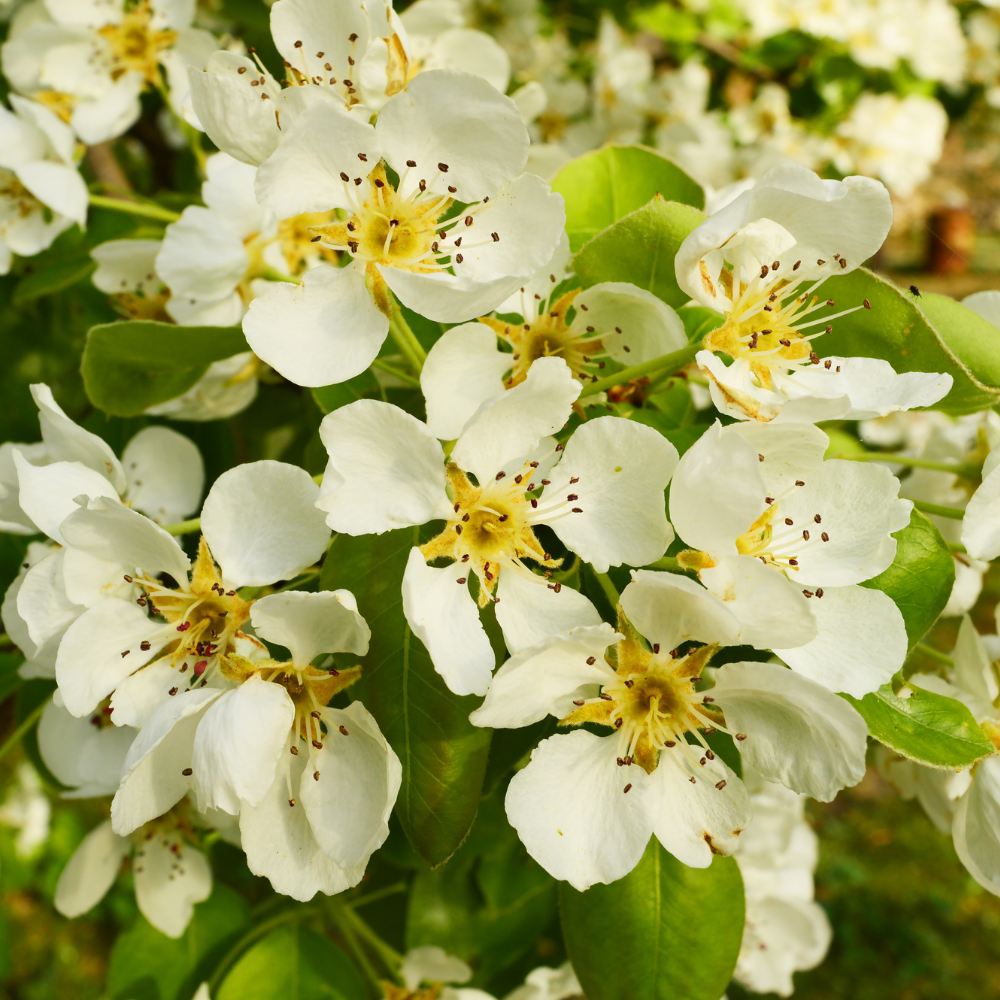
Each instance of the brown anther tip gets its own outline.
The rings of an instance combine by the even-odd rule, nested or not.
[[[726,780],[720,780],[715,786],[719,791],[725,788],[727,783]]]
[[[296,805],[296,801],[293,797],[288,800],[288,803],[290,807],[294,807]]]
[[[297,756],[299,755],[299,751],[297,747],[293,746],[292,745],[289,749],[291,754]]]
[[[411,160],[407,160],[406,163],[407,167],[413,168],[417,165],[415,161]]]
[[[737,741],[743,741],[747,738],[746,735],[747,734],[737,733],[735,737]]]
[[[130,650],[126,650],[121,653],[121,657],[124,658],[130,654]]]
[[[588,665],[592,665],[596,662],[596,658],[595,656],[591,656],[587,658],[586,662]]]
[[[322,237],[323,236],[318,236],[311,238],[310,242],[315,243],[321,241]]]
[[[300,40],[296,40],[294,43],[294,47],[297,48],[302,48],[304,43]]]
[[[623,792],[623,793],[627,793],[632,787],[632,786],[631,782],[624,787]]]
[[[437,165],[439,170],[444,173],[447,173],[449,169],[448,165],[444,163],[438,163]]]
[[[866,299],[863,302],[863,307],[870,310],[871,308],[870,300]]]
[[[338,727],[340,733],[344,736],[348,736],[349,732],[343,724]]]
[[[124,578],[125,582],[130,583],[134,582],[133,581],[133,577],[125,573]]]
[[[193,769],[189,767],[182,770],[182,776],[189,776],[193,774]]]
[[[320,777],[320,774],[318,770],[313,772],[313,780],[318,781]]]
[[[448,190],[449,193],[453,194],[457,192],[457,188],[453,186],[448,186],[447,190]]]
[[[323,743],[314,739],[311,743],[313,747],[319,750],[323,749]]]
[[[689,780],[692,784],[696,784],[696,778],[693,776],[689,776]]]
[[[619,718],[617,719],[616,719],[614,724],[615,728],[620,728],[623,724],[623,719]]]
[[[503,471],[501,471],[496,474],[495,479],[497,481],[498,481],[505,477],[506,473]]]

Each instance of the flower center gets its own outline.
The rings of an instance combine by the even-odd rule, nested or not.
[[[41,211],[51,213],[21,182],[13,172],[0,168],[0,198],[12,204],[4,210],[5,222],[13,221],[12,216],[24,218],[35,212]]]
[[[159,54],[172,46],[177,38],[177,32],[169,30],[152,30],[151,23],[153,14],[149,0],[142,0],[128,12],[120,23],[106,25],[97,32],[107,41],[111,51],[112,61],[111,75],[115,81],[131,71],[139,71],[151,85],[155,85],[160,81]]]

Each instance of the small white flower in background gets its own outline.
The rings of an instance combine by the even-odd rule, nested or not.
[[[507,995],[506,1000],[565,1000],[582,997],[583,991],[571,965],[567,962],[558,968],[542,966],[535,969],[526,976],[525,984]]]
[[[843,417],[862,418],[935,403],[951,389],[952,379],[946,374],[906,373],[898,376],[885,361],[868,358],[828,358],[822,362],[812,343],[839,316],[867,306],[867,301],[836,313],[813,314],[834,304],[817,294],[827,277],[854,270],[879,249],[892,223],[892,205],[883,185],[866,177],[850,177],[843,181],[825,181],[806,168],[790,164],[770,170],[759,182],[697,227],[682,243],[675,261],[678,284],[698,302],[725,314],[725,324],[705,338],[705,348],[696,359],[710,386],[715,405],[725,414],[741,419],[813,421]],[[733,359],[728,367],[717,354]]]
[[[16,89],[49,106],[68,122],[81,140],[91,145],[121,136],[141,115],[140,97],[145,88],[166,86],[174,112],[180,115],[188,92],[187,66],[202,66],[218,45],[210,33],[191,27],[196,7],[196,0],[142,0],[132,5],[123,0],[44,0],[45,17],[36,16],[21,30],[13,32],[1,50],[4,75]]]
[[[170,292],[156,272],[156,258],[162,245],[162,239],[121,239],[102,243],[91,249],[90,256],[98,265],[91,278],[95,287],[112,297],[123,314],[130,318],[146,320],[169,321],[170,317],[165,308]]]
[[[382,108],[374,127],[323,102],[316,103],[282,130],[281,144],[257,171],[258,200],[282,218],[342,208],[346,221],[313,227],[320,245],[352,256],[347,267],[313,267],[299,285],[276,284],[252,302],[243,326],[252,350],[275,369],[297,384],[315,386],[343,381],[367,369],[387,336],[394,293],[402,303],[429,319],[452,323],[470,319],[494,309],[553,256],[564,226],[563,201],[539,178],[523,172],[529,140],[516,105],[482,79],[453,71],[436,70],[423,73]],[[388,178],[387,166],[399,177],[395,184]]]
[[[55,893],[55,907],[64,916],[72,918],[83,915],[99,903],[114,883],[126,859],[130,857],[137,905],[144,917],[161,932],[172,938],[180,938],[192,918],[194,905],[208,898],[212,888],[212,871],[206,856],[192,844],[193,824],[211,825],[204,816],[200,816],[185,803],[126,838],[113,833],[110,820],[101,823],[87,835],[70,859],[59,878]]]
[[[670,518],[680,538],[697,552],[681,553],[681,563],[697,570],[700,580],[718,600],[720,612],[733,616],[737,641],[773,651],[795,670],[829,688],[861,697],[889,680],[906,658],[907,642],[903,618],[893,601],[881,591],[858,586],[888,568],[895,557],[896,541],[891,534],[907,526],[913,502],[898,499],[899,483],[885,466],[823,458],[830,439],[814,425],[745,422],[724,427],[716,423],[682,456],[671,485]],[[697,586],[689,578],[662,574],[661,585],[688,591]]]
[[[51,805],[43,790],[38,774],[30,764],[24,763],[18,768],[16,784],[11,785],[3,802],[0,806],[0,825],[16,828],[15,849],[18,857],[29,858],[48,840],[51,811]]]
[[[609,13],[602,12],[597,37],[596,64],[592,87],[592,97],[595,123],[602,133],[604,142],[632,143],[640,142],[646,117],[647,91],[653,76],[653,61],[650,53],[633,45]]]
[[[717,730],[734,736],[744,760],[770,779],[825,801],[864,775],[867,728],[859,713],[830,691],[780,665],[755,662],[731,663],[705,674],[720,642],[731,642],[732,630],[711,594],[701,588],[687,592],[657,585],[666,574],[638,571],[621,596],[619,634],[605,623],[556,635],[510,658],[495,675],[483,705],[469,716],[474,724],[507,729],[530,725],[551,714],[567,727],[592,723],[612,730],[606,737],[581,729],[544,740],[508,785],[506,812],[529,854],[551,874],[580,890],[624,877],[638,863],[651,835],[682,862],[693,867],[708,867],[714,854],[731,854],[752,813],[745,785],[711,749],[705,735]],[[691,639],[711,643],[683,653],[679,648]],[[613,667],[604,651],[617,642]],[[713,687],[697,689],[702,679],[715,681]],[[632,626],[650,642],[648,647],[640,641]]]
[[[354,535],[383,532],[444,518],[448,524],[437,537],[411,552],[403,580],[403,608],[411,627],[427,648],[436,669],[456,694],[485,694],[496,659],[467,584],[476,577],[480,607],[493,600],[508,649],[515,652],[555,632],[601,620],[583,594],[548,579],[561,563],[546,553],[533,529],[548,524],[563,543],[600,572],[619,564],[644,565],[661,557],[673,536],[664,512],[663,493],[678,458],[675,448],[653,429],[614,416],[585,422],[563,446],[550,437],[567,422],[581,388],[562,359],[544,357],[533,363],[523,383],[486,402],[463,430],[448,458],[427,426],[402,410],[383,402],[360,400],[326,416],[319,432],[330,457],[318,502],[334,530]],[[530,560],[546,571],[544,577],[534,574],[523,561]],[[428,564],[439,557],[453,561],[443,569]]]
[[[9,98],[13,111],[0,105],[0,275],[10,272],[13,255],[33,256],[48,248],[60,234],[75,224],[85,228],[88,200],[87,188],[75,164],[75,142],[69,129],[51,110],[12,93]]]
[[[597,380],[608,358],[625,365],[641,364],[685,346],[687,341],[682,321],[670,307],[645,290],[624,282],[603,282],[586,289],[572,289],[553,300],[553,292],[565,277],[569,254],[568,240],[564,237],[552,260],[496,311],[501,314],[518,313],[522,323],[489,317],[448,329],[432,347],[419,376],[427,407],[427,425],[435,436],[444,440],[456,439],[479,408],[487,400],[523,382],[532,364],[541,357],[562,357],[578,381]],[[511,353],[499,350],[498,339],[511,347]]]
[[[1000,755],[988,756],[969,769],[958,771],[932,768],[883,752],[879,761],[883,772],[906,798],[916,797],[938,830],[951,834],[958,857],[975,881],[995,895],[1000,895]],[[1000,696],[995,665],[1000,656],[1000,636],[978,634],[968,615],[962,618],[957,641],[951,655],[955,664],[947,670],[947,680],[936,674],[915,674],[908,679],[908,685],[961,701],[970,711],[991,741],[1000,748]]]
[[[793,994],[793,972],[814,968],[824,959],[833,935],[824,909],[814,901],[813,873],[817,864],[818,838],[803,817],[805,797],[760,777],[745,765],[743,776],[751,795],[754,819],[742,837],[734,855],[742,875],[746,897],[746,925],[734,977],[746,990],[789,996]]]
[[[207,496],[201,515],[202,540],[193,565],[174,538],[141,515],[101,496],[78,508],[63,522],[62,530],[71,549],[118,568],[127,583],[136,588],[127,601],[110,596],[97,601],[72,623],[61,640],[56,660],[56,678],[67,710],[79,717],[90,714],[111,693],[114,723],[141,726],[159,703],[217,678],[220,660],[235,644],[256,645],[240,631],[249,616],[249,605],[237,593],[238,587],[266,585],[292,578],[319,560],[326,548],[330,534],[314,505],[319,489],[303,469],[277,462],[264,461],[237,466],[218,478]]]
[[[293,659],[280,663],[258,652],[252,660],[240,655],[240,649],[222,656],[222,687],[200,687],[163,702],[146,721],[125,762],[121,786],[112,805],[113,829],[125,835],[193,790],[200,807],[239,815],[242,844],[251,872],[268,877],[275,889],[305,902],[318,891],[333,895],[359,882],[371,855],[388,836],[388,820],[401,782],[401,764],[360,701],[342,710],[328,706],[331,698],[359,677],[359,667],[344,671],[311,665],[320,653],[347,651],[362,656],[367,650],[370,633],[349,591],[273,594],[254,602],[250,616],[257,636],[289,648]]]
[[[399,975],[405,986],[400,987],[387,982],[381,983],[386,1000],[420,1000],[425,997],[433,997],[437,1000],[495,1000],[492,996],[478,989],[464,987],[460,985],[472,978],[472,970],[466,963],[435,946],[422,946],[408,950],[399,969]]]

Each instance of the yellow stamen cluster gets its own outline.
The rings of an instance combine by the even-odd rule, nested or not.
[[[111,76],[116,81],[129,72],[139,71],[150,85],[156,86],[161,82],[159,59],[162,52],[172,47],[177,38],[177,32],[170,30],[154,30],[151,25],[153,14],[149,0],[142,0],[127,12],[121,22],[104,26],[98,32],[108,43],[113,61]]]

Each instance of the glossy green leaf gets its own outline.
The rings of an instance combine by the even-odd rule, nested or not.
[[[744,889],[738,866],[732,858],[716,857],[707,869],[688,868],[663,849],[652,837],[638,866],[624,878],[609,885],[595,885],[582,894],[564,883],[559,886],[562,920],[566,949],[588,1000],[719,1000],[730,980],[738,956],[744,928]]]
[[[957,303],[924,293],[918,298],[861,267],[847,275],[831,277],[823,284],[821,293],[834,300],[836,312],[869,301],[871,309],[861,309],[832,322],[833,330],[814,342],[820,355],[877,357],[889,362],[897,372],[912,371],[949,373],[955,381],[950,392],[936,407],[953,414],[970,413],[995,405],[1000,399],[1000,331]]]
[[[589,240],[615,222],[646,204],[656,195],[700,209],[704,207],[704,192],[700,185],[664,155],[652,149],[636,145],[608,145],[571,161],[562,168],[552,182],[552,189],[563,195],[566,205],[566,228],[572,251],[577,251]]]
[[[423,643],[411,633],[402,610],[401,583],[410,548],[420,542],[419,529],[403,529],[376,536],[337,536],[328,554],[321,580],[322,589],[349,588],[356,596],[360,612],[371,626],[372,638],[368,654],[362,660],[363,676],[349,691],[371,712],[402,763],[402,783],[395,809],[407,836],[417,853],[433,866],[442,863],[458,848],[475,818],[485,773],[491,730],[474,727],[467,718],[481,699],[454,695],[435,671]]]
[[[250,923],[249,906],[239,895],[226,885],[216,883],[210,898],[195,906],[193,919],[180,939],[171,939],[155,929],[141,916],[134,925],[119,935],[112,950],[108,970],[108,995],[114,1000],[186,1000],[210,974],[216,963]]]
[[[844,695],[864,718],[873,737],[903,756],[933,767],[955,769],[969,766],[996,751],[982,731],[967,707],[960,702],[942,695],[917,688],[910,689],[909,698],[894,694],[890,685],[883,685],[880,689],[859,700]]]
[[[696,208],[656,196],[646,204],[610,225],[582,247],[573,260],[574,270],[585,286],[607,281],[629,282],[651,292],[673,307],[678,309],[691,298],[679,288],[676,280],[674,262],[677,250],[685,238],[704,218],[704,214]]]
[[[22,305],[44,296],[54,294],[68,288],[87,277],[96,269],[97,265],[85,251],[48,262],[45,266],[26,274],[18,283],[13,292],[13,301],[15,305]]]
[[[186,392],[203,376],[211,363],[248,350],[242,331],[239,327],[188,327],[152,321],[131,320],[95,326],[89,330],[81,364],[81,370],[87,395],[95,406],[114,416],[132,416],[140,414],[149,406],[165,402]]]
[[[891,566],[881,574],[865,582],[862,586],[883,591],[895,602],[903,616],[910,650],[920,640],[942,612],[950,596],[955,578],[954,560],[939,530],[926,516],[914,509],[911,513],[909,525],[894,534],[897,544],[896,556]]]
[[[367,1000],[369,994],[364,981],[345,953],[331,941],[308,929],[296,926],[289,926],[276,929],[251,947],[239,960],[225,978],[212,1000]]]

